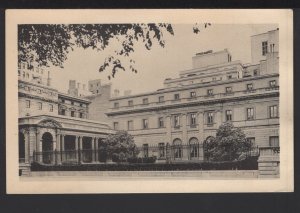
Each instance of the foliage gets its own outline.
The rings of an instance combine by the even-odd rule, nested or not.
[[[138,149],[135,144],[133,136],[127,133],[129,132],[125,131],[119,131],[115,134],[112,134],[103,140],[101,145],[100,146],[100,150],[104,150],[103,151],[102,153],[106,153],[106,157],[111,158],[112,158],[113,161],[118,162],[126,161],[127,158],[136,156],[138,153]]]
[[[142,157],[144,158],[138,157],[131,157],[127,159],[127,162],[130,163],[155,163],[156,161],[156,156],[152,156],[150,157]]]
[[[210,170],[258,170],[258,162],[257,164],[258,156],[239,161],[225,162],[190,162],[182,163],[184,162],[160,163],[132,163],[110,164],[92,164],[70,165],[47,165],[41,164],[34,162],[31,165],[31,171],[173,171]]]
[[[219,126],[216,134],[216,138],[210,138],[210,140],[205,142],[205,152],[207,152],[207,159],[214,161],[230,161],[234,160],[243,159],[244,152],[250,151],[251,147],[251,142],[247,140],[245,135],[243,131],[239,128],[235,128],[231,122],[227,122]]]
[[[74,50],[74,47],[79,47],[85,49],[90,48],[101,51],[107,48],[114,37],[122,46],[120,50],[115,50],[115,54],[119,56],[129,56],[134,50],[134,41],[142,42],[147,50],[150,50],[154,42],[157,42],[161,47],[165,47],[165,42],[164,33],[168,33],[174,35],[173,29],[170,24],[162,23],[155,24],[151,23],[147,24],[135,24],[28,24],[18,25],[18,62],[28,62],[30,65],[33,61],[37,62],[40,66],[47,66],[51,65],[63,67],[64,62],[67,60],[67,56],[69,52]],[[108,56],[98,70],[101,72],[105,70],[108,66],[112,65],[112,71],[110,76],[114,77],[118,70],[125,70],[121,63],[120,59],[113,56]],[[130,67],[131,71],[136,73],[137,71],[134,67],[135,60],[130,60]]]
[[[98,51],[102,51],[106,49],[114,38],[121,46],[120,50],[115,50],[115,56],[111,55],[107,56],[102,64],[99,68],[99,72],[103,72],[110,67],[111,71],[107,78],[115,77],[116,72],[120,70],[125,71],[125,67],[121,64],[120,56],[128,57],[134,50],[134,46],[136,42],[141,42],[147,50],[150,50],[155,42],[161,47],[165,47],[166,41],[164,35],[167,33],[174,36],[173,28],[171,24],[163,23],[151,23],[147,24],[143,23],[136,23],[134,24],[24,24],[18,25],[18,62],[27,62],[31,69],[34,62],[43,67],[47,67],[51,65],[58,66],[62,68],[64,63],[67,59],[69,52],[73,51],[75,47],[86,49],[91,48]],[[130,65],[129,68],[132,72],[137,73],[134,59],[129,60]],[[197,35],[200,31],[200,26],[195,24],[192,31]],[[204,28],[210,26],[210,23],[205,23]]]

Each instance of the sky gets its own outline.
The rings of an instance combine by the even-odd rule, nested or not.
[[[243,64],[251,63],[251,35],[262,33],[276,29],[277,25],[273,24],[259,25],[227,25],[213,24],[209,27],[201,30],[199,34],[192,33],[193,24],[178,24],[173,26],[174,32],[174,36],[164,33],[166,44],[164,48],[155,43],[150,51],[145,48],[141,43],[136,43],[135,50],[133,54],[122,62],[126,65],[130,58],[136,61],[135,66],[138,71],[137,75],[129,70],[118,72],[115,77],[110,80],[107,77],[110,71],[98,72],[99,68],[103,63],[106,57],[114,51],[118,47],[116,42],[112,42],[106,50],[97,52],[97,50],[77,48],[69,54],[67,59],[64,64],[64,68],[60,68],[52,66],[49,68],[52,81],[52,86],[62,92],[67,92],[69,80],[75,80],[83,84],[87,84],[88,80],[101,79],[103,84],[108,83],[112,83],[112,92],[115,88],[120,90],[120,95],[123,95],[124,90],[130,90],[135,94],[154,91],[163,87],[163,81],[167,78],[177,78],[180,71],[192,69],[192,58],[196,53],[209,50],[218,51],[227,48],[232,56],[232,60],[241,60]]]

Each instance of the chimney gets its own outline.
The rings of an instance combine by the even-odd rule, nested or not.
[[[114,91],[114,96],[117,97],[119,96],[119,91],[120,90],[116,89]]]

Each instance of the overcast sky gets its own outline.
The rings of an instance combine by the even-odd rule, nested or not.
[[[193,25],[181,25],[173,25],[175,35],[172,36],[165,33],[166,45],[164,49],[155,44],[149,52],[143,45],[139,44],[135,47],[135,51],[130,57],[136,61],[137,74],[132,73],[130,70],[118,72],[114,79],[108,81],[109,69],[101,73],[97,71],[104,61],[104,60],[116,47],[113,42],[106,50],[99,52],[90,49],[84,50],[80,48],[76,49],[68,55],[68,59],[65,63],[63,69],[56,67],[50,67],[53,87],[63,92],[67,92],[69,79],[75,80],[80,83],[87,84],[88,80],[97,79],[102,79],[102,83],[112,83],[113,89],[119,89],[122,96],[124,90],[132,90],[132,94],[153,91],[163,87],[163,82],[165,78],[174,78],[178,77],[179,71],[190,69],[192,68],[192,58],[197,52],[201,52],[209,50],[218,51],[227,48],[232,55],[232,60],[240,60],[244,63],[251,63],[250,36],[278,28],[275,24],[264,25],[216,25],[212,24],[209,28],[202,30],[198,35],[192,32]],[[127,59],[123,62],[126,64]]]

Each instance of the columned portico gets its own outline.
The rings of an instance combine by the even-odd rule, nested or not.
[[[48,165],[57,165],[75,163],[96,163],[100,162],[98,149],[99,147],[99,139],[104,138],[109,134],[113,133],[109,126],[95,121],[84,120],[82,119],[66,118],[62,116],[58,116],[57,118],[48,118],[52,116],[45,115],[43,116],[30,116],[20,119],[19,134],[19,157],[20,161],[29,164],[33,162]]]

